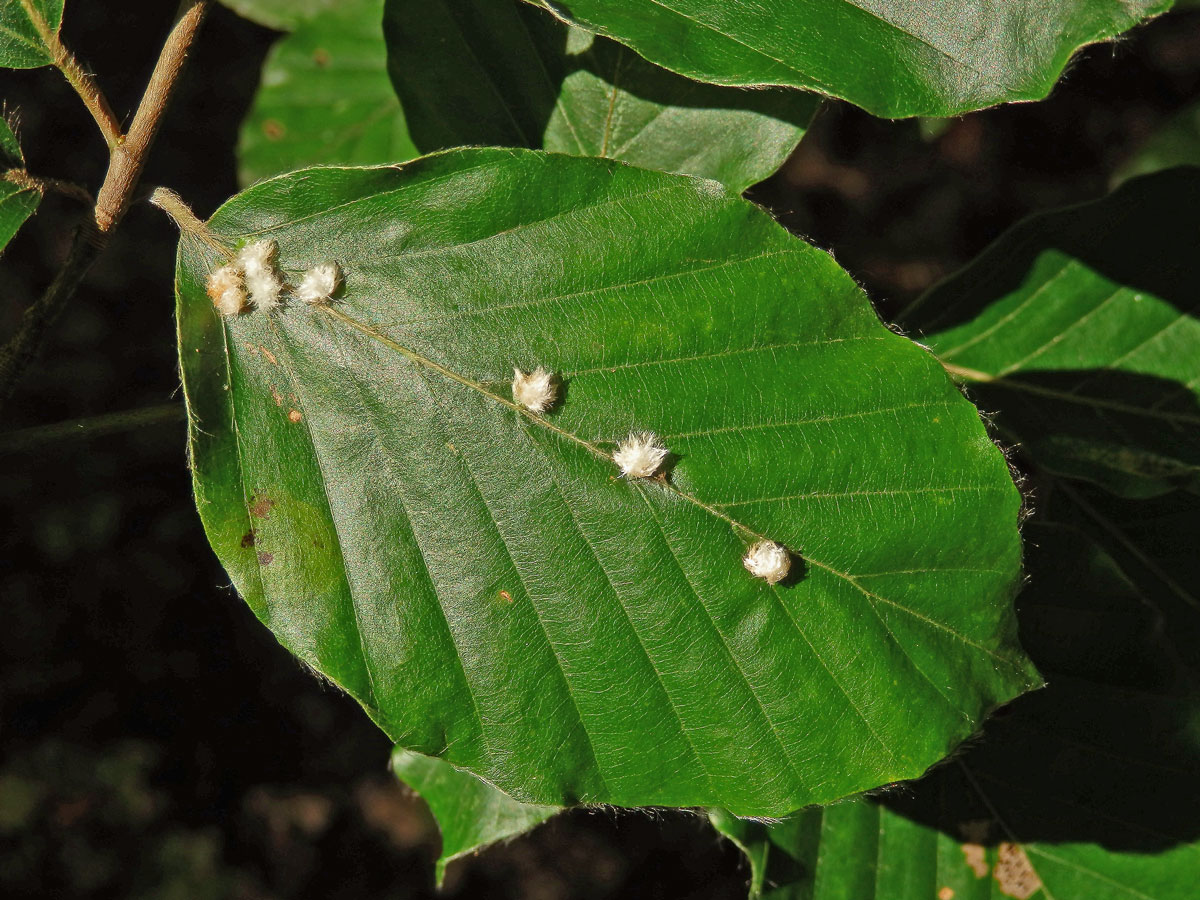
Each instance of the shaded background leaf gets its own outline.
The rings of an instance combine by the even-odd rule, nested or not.
[[[1009,231],[972,264],[922,297],[903,319],[971,389],[983,409],[1004,411],[998,423],[1009,440],[1019,441],[1037,464],[1059,473],[1093,481],[1129,497],[1152,496],[1177,488],[1195,491],[1200,487],[1200,411],[1196,392],[1200,377],[1200,322],[1195,318],[1200,265],[1194,239],[1200,224],[1200,168],[1179,168],[1130,181],[1103,200],[1033,217]]]
[[[357,697],[396,743],[469,769],[523,802],[724,806],[739,814],[774,815],[921,772],[974,730],[988,708],[1039,682],[1015,644],[1010,599],[1019,562],[1018,492],[976,414],[929,355],[881,325],[857,285],[825,254],[785,233],[762,211],[711,183],[597,160],[513,150],[469,150],[425,158],[398,169],[311,169],[259,184],[223,206],[211,224],[224,240],[277,239],[289,278],[320,259],[337,258],[348,272],[345,300],[331,308],[219,319],[203,291],[214,258],[185,241],[179,265],[181,340],[198,505],[212,544],[248,603],[288,648]],[[656,429],[676,456],[668,485],[620,481],[605,454],[632,428]],[[565,379],[565,398],[548,426],[505,405],[513,366],[547,365]],[[768,534],[802,555],[792,584],[770,587],[751,579],[739,564],[752,535]]]
[[[991,0],[940,7],[934,16],[926,4],[905,0],[811,0],[806,3],[690,0],[648,4],[640,0],[543,0],[542,5],[590,29],[626,44],[651,61],[695,79],[733,85],[788,85],[840,97],[882,117],[947,116],[1008,101],[1045,97],[1075,50],[1084,45],[1119,34],[1144,18],[1170,9],[1172,0]]]
[[[819,103],[817,95],[793,90],[744,90],[694,82],[651,64],[619,44],[561,23],[546,11],[516,0],[388,0],[384,21],[391,78],[403,104],[415,142],[425,152],[467,145],[505,145],[619,159],[644,167],[712,178],[740,191],[774,173],[794,149]]]
[[[19,0],[0,0],[0,67],[13,68],[35,68],[53,63],[37,30]],[[32,0],[32,5],[53,32],[59,29],[63,13],[63,0]]]
[[[264,64],[261,86],[241,130],[238,147],[239,177],[243,184],[313,164],[367,165],[410,160],[419,154],[408,134],[405,118],[385,71],[386,52],[381,31],[383,0],[344,0],[335,7],[314,13],[275,45]]]
[[[224,4],[250,20],[269,27],[281,30],[289,30],[325,11],[334,9],[348,0],[220,0]]]

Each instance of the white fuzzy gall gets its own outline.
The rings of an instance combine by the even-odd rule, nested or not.
[[[311,305],[323,305],[330,301],[342,282],[342,273],[337,262],[331,261],[326,263],[318,264],[306,272],[295,292],[296,299]]]
[[[273,241],[259,241],[248,245],[241,250],[238,257],[238,264],[242,270],[245,284],[251,303],[258,309],[265,312],[273,311],[282,305],[281,295],[283,288],[283,283],[274,265],[279,246]]]
[[[520,405],[536,413],[542,413],[552,407],[557,398],[557,387],[554,381],[553,374],[542,366],[538,366],[529,374],[515,367],[512,388],[513,398]]]
[[[743,559],[744,566],[753,576],[764,579],[768,584],[776,584],[786,578],[790,570],[791,560],[785,548],[774,542],[767,540],[761,540],[752,545]]]
[[[649,477],[655,474],[665,460],[669,451],[658,443],[658,438],[651,432],[639,432],[631,434],[620,442],[612,458],[624,476],[641,477]]]
[[[236,316],[244,310],[246,305],[246,293],[242,275],[237,266],[226,265],[211,272],[207,280],[207,292],[215,307],[223,316]]]

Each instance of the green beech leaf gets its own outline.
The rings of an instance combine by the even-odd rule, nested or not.
[[[645,167],[712,178],[740,191],[774,173],[796,146],[820,101],[816,95],[790,90],[745,90],[698,83],[650,64],[624,46],[559,22],[547,12],[516,0],[388,0],[384,22],[391,78],[404,106],[415,142],[424,152],[478,143],[517,146],[620,159]]]
[[[436,882],[441,886],[447,865],[454,860],[495,842],[527,832],[560,811],[561,807],[521,803],[472,775],[458,770],[444,761],[398,748],[393,752],[392,765],[394,772],[426,801],[435,817],[442,837],[442,845],[436,867]]]
[[[928,353],[881,325],[861,290],[834,261],[716,183],[598,160],[519,150],[453,150],[399,167],[306,170],[258,184],[229,201],[209,222],[218,242],[274,239],[290,280],[318,261],[336,259],[348,274],[339,303],[222,319],[205,296],[205,278],[221,261],[199,241],[183,241],[178,271],[180,341],[197,503],[211,543],[247,602],[289,649],[354,695],[397,744],[468,769],[522,802],[725,807],[738,814],[775,815],[920,773],[973,731],[989,708],[1039,682],[1016,644],[1010,600],[1019,567],[1018,492],[975,412]],[[658,432],[673,453],[667,479],[625,480],[611,461],[616,441],[641,428]],[[561,404],[544,416],[518,411],[509,398],[513,367],[547,366],[563,380]],[[771,587],[743,570],[741,556],[764,535],[798,554],[790,581]]]
[[[1122,495],[1145,498],[1176,488],[1200,489],[1200,322],[1196,318],[1200,262],[1195,236],[1200,228],[1200,169],[1181,168],[1130,181],[1106,199],[1035,217],[1016,226],[966,269],[930,291],[905,318],[906,327],[917,330],[953,373],[967,383],[983,409],[1002,411],[999,426],[1039,464],[1058,473],[1095,481]]]
[[[648,60],[695,79],[730,85],[786,85],[841,97],[879,116],[948,116],[1006,101],[1039,99],[1047,95],[1073,53],[1082,45],[1112,37],[1151,15],[1170,9],[1171,0],[985,0],[939,4],[936,9],[914,0],[775,0],[771,2],[692,0],[647,3],[643,0],[543,0],[539,5],[554,9],[558,15],[628,45]]]
[[[1019,699],[990,722],[973,746],[919,781],[872,798],[803,812],[774,827],[717,816],[715,825],[745,849],[768,898],[860,900],[970,900],[1008,897],[1062,900],[1191,900],[1200,866],[1200,819],[1195,800],[1200,794],[1200,687],[1195,638],[1200,620],[1200,603],[1159,566],[1166,561],[1147,554],[1155,541],[1130,541],[1143,558],[1136,582],[1086,534],[1068,525],[1042,524],[1028,528],[1029,589],[1019,599],[1022,640],[1049,680],[1049,688]],[[1200,524],[1195,497],[1176,495],[1151,504],[1112,500],[1123,508],[1172,506],[1160,526],[1190,526],[1189,537]],[[1195,584],[1194,538],[1190,537],[1187,571]],[[1153,523],[1159,515],[1142,513],[1134,521]],[[1088,533],[1112,536],[1091,521]]]
[[[383,0],[347,0],[301,24],[272,49],[264,66],[262,83],[241,131],[238,150],[240,178],[243,184],[312,164],[371,164],[408,161],[419,154],[407,132],[403,113],[385,71],[386,52],[381,31]]]
[[[324,12],[346,3],[348,0],[220,0],[223,4],[231,8],[246,18],[263,25],[282,30],[290,30]]]
[[[25,182],[17,183],[6,178],[0,178],[0,252],[4,249],[25,221],[36,211],[41,199],[41,191],[27,186]],[[17,139],[9,123],[0,116],[0,172],[16,170],[22,174],[24,170],[24,159]]]
[[[52,64],[53,60],[47,52],[45,44],[21,0],[0,0],[0,67],[17,69],[34,68]],[[34,11],[51,31],[57,32],[61,23],[63,12],[63,0],[28,0]]]

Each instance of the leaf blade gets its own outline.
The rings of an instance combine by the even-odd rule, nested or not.
[[[37,29],[19,0],[0,0],[0,67],[17,69],[36,68],[54,63]],[[61,24],[64,0],[30,0],[31,4],[52,32],[57,32]]]
[[[1019,561],[1016,488],[974,413],[927,355],[881,326],[855,284],[826,255],[786,234],[762,212],[709,183],[597,161],[520,151],[474,150],[440,154],[397,169],[314,169],[259,184],[222,209],[210,224],[225,240],[277,239],[290,276],[331,255],[348,270],[347,295],[336,307],[218,322],[201,288],[211,259],[181,248],[181,357],[191,413],[197,499],[211,542],[250,604],[296,654],[349,689],[397,743],[473,771],[522,802],[696,805],[712,799],[738,811],[766,815],[922,770],[972,730],[986,708],[1036,681],[1015,647],[1008,604]],[[680,457],[667,484],[617,482],[609,448],[633,426],[656,428]],[[801,552],[809,570],[794,587],[767,589],[740,568],[750,532],[768,534]],[[566,378],[566,399],[549,417],[518,413],[505,395],[513,365],[546,364]],[[808,446],[794,467],[776,465],[780,437],[761,427],[776,413]],[[930,700],[929,728],[912,734],[897,712],[914,694]],[[647,244],[667,210],[685,230],[676,240]],[[843,734],[814,729],[828,708],[847,723]],[[726,458],[746,459],[742,482],[732,492]],[[849,652],[838,636],[850,633],[870,652]],[[921,434],[929,426],[942,435],[936,450]],[[828,767],[804,770],[815,753]],[[718,505],[741,503],[735,519]]]
[[[1034,0],[959,4],[932,17],[921,4],[892,0],[825,0],[801,4],[733,2],[714,4],[691,0],[647,4],[620,0],[578,0],[567,5],[539,3],[565,18],[626,44],[649,60],[692,78],[728,85],[787,85],[839,97],[882,117],[947,116],[1008,101],[1044,98],[1073,53],[1081,46],[1114,36],[1146,17],[1170,9],[1170,0],[1092,3],[1070,0]]]

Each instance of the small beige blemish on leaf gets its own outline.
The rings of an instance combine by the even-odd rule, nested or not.
[[[306,272],[295,292],[296,299],[310,305],[323,305],[329,303],[342,283],[343,275],[337,262],[331,261],[314,266]]]
[[[207,280],[207,293],[216,309],[224,316],[235,316],[241,313],[246,307],[247,296],[242,275],[237,266],[225,265],[211,272]]]
[[[637,432],[631,434],[620,442],[613,456],[613,460],[619,468],[623,476],[646,478],[654,475],[666,460],[669,451],[661,445],[656,435],[651,432]]]
[[[237,263],[241,269],[245,285],[250,301],[256,309],[265,312],[271,312],[282,306],[282,298],[283,282],[276,269],[275,262],[279,247],[274,241],[266,240],[247,245],[239,253]]]
[[[545,412],[553,406],[557,398],[557,387],[552,373],[542,366],[538,366],[531,372],[527,373],[518,368],[514,368],[514,376],[512,384],[512,391],[515,402],[535,413]]]
[[[786,548],[770,540],[760,540],[750,547],[743,559],[744,566],[753,576],[764,579],[768,584],[776,584],[785,579],[789,573],[791,566],[791,560]]]

